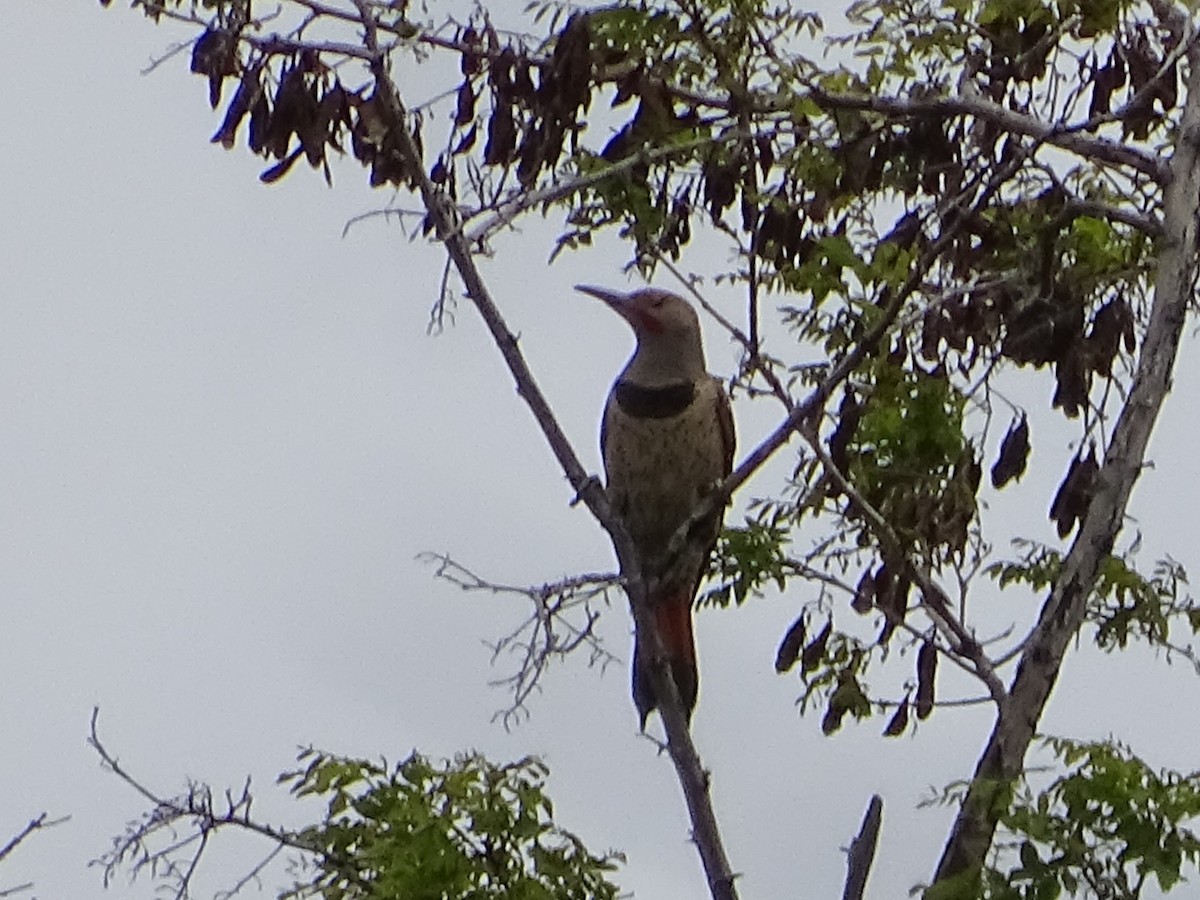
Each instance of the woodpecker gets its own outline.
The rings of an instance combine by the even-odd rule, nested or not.
[[[721,527],[722,508],[692,527],[680,552],[667,559],[667,544],[701,502],[731,472],[736,438],[729,399],[719,379],[707,373],[698,316],[692,306],[679,296],[650,286],[625,294],[581,284],[577,289],[603,301],[631,325],[637,341],[634,353],[613,384],[604,409],[601,428],[601,445],[608,495],[636,547],[647,582],[653,589],[646,599],[670,673],[689,717],[697,701],[698,675],[692,623],[692,603]],[[649,714],[660,705],[649,672],[652,643],[635,630],[632,692],[643,730]]]

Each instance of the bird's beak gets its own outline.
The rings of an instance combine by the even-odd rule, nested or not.
[[[630,296],[625,294],[598,287],[585,285],[576,285],[575,289],[598,299],[622,315],[627,317],[627,312]]]
[[[644,327],[643,317],[638,312],[638,307],[632,303],[632,295],[613,291],[599,287],[584,285],[576,285],[576,290],[585,293],[602,301],[611,309],[619,315],[638,333],[640,328]]]

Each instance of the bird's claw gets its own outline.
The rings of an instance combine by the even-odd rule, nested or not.
[[[594,487],[601,487],[601,483],[599,479],[596,475],[588,475],[573,498],[568,505],[573,508],[583,501],[584,494],[590,489]]]

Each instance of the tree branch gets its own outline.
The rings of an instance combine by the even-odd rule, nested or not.
[[[592,609],[592,601],[599,598],[607,605],[608,590],[623,585],[621,576],[611,573],[590,573],[562,579],[556,582],[530,586],[509,585],[486,580],[444,554],[422,553],[418,558],[436,565],[435,576],[458,586],[462,591],[517,595],[528,600],[532,607],[530,614],[507,634],[490,644],[493,663],[503,654],[517,655],[518,663],[515,673],[490,682],[494,686],[502,686],[512,691],[512,703],[494,715],[507,728],[525,712],[525,702],[538,687],[541,678],[553,659],[567,656],[583,645],[590,649],[589,666],[599,663],[602,670],[618,659],[603,646],[593,627],[600,615]],[[583,617],[581,622],[573,621],[571,613]]]
[[[872,795],[859,832],[852,842],[847,854],[847,878],[842,900],[862,900],[876,849],[882,815],[882,798],[878,795]]]
[[[1174,156],[1162,164],[1166,183],[1163,225],[1165,236],[1158,256],[1157,277],[1147,332],[1128,399],[1116,421],[1088,508],[1076,537],[1023,652],[1008,696],[980,760],[936,871],[936,881],[980,870],[985,862],[997,824],[997,806],[1020,771],[1036,727],[1055,684],[1067,648],[1085,619],[1088,599],[1122,525],[1131,492],[1143,466],[1149,438],[1168,391],[1187,312],[1195,294],[1197,219],[1200,206],[1200,55],[1193,45],[1189,52],[1185,102]]]
[[[65,816],[52,820],[48,819],[48,813],[43,812],[29,821],[22,830],[9,839],[0,849],[0,861],[4,860],[9,856],[31,835],[37,831],[64,823],[69,820],[70,816]],[[0,889],[0,898],[7,897],[26,891],[34,886],[31,881],[8,888]]]
[[[518,394],[526,401],[573,488],[609,535],[617,554],[639,633],[651,636],[653,643],[650,670],[660,702],[660,711],[668,737],[668,747],[684,792],[693,827],[693,834],[714,900],[736,900],[734,877],[726,855],[708,792],[708,778],[696,752],[674,681],[667,675],[662,648],[644,601],[649,589],[643,577],[641,561],[620,517],[615,514],[598,479],[587,475],[523,358],[514,335],[508,328],[483,281],[449,199],[430,181],[422,166],[417,145],[407,125],[407,112],[388,70],[386,54],[381,51],[375,21],[367,0],[353,0],[360,14],[371,59],[369,65],[378,88],[389,127],[410,167],[409,175],[421,195],[439,240],[444,244],[470,299],[484,320],[515,381]]]
[[[239,796],[230,791],[225,794],[226,808],[221,812],[215,807],[211,790],[206,785],[190,783],[185,794],[175,798],[161,797],[133,777],[104,746],[98,735],[99,708],[95,707],[91,718],[88,743],[99,755],[102,765],[148,800],[153,807],[139,819],[129,825],[126,833],[114,840],[113,847],[96,862],[104,867],[104,885],[108,886],[117,867],[130,860],[134,876],[145,867],[173,879],[176,900],[188,897],[191,880],[208,845],[209,836],[219,830],[230,827],[252,832],[275,843],[273,851],[224,895],[229,897],[251,880],[285,847],[309,853],[321,853],[321,848],[310,844],[297,835],[259,822],[250,817],[251,798],[248,779]],[[147,843],[161,832],[169,833],[171,841],[165,848],[153,849]],[[185,866],[181,867],[174,855],[193,844],[199,844]],[[187,821],[194,830],[180,839],[175,829],[180,821]]]
[[[906,117],[932,116],[937,117],[968,115],[993,124],[1007,132],[1031,137],[1038,142],[1059,147],[1081,156],[1119,166],[1126,166],[1144,174],[1161,184],[1169,178],[1167,166],[1160,158],[1123,143],[1074,131],[1068,127],[1047,123],[1033,116],[1015,111],[981,97],[953,96],[936,96],[918,100],[902,99],[880,95],[836,93],[813,89],[810,96],[824,109],[853,109]]]
[[[885,554],[902,560],[905,573],[920,590],[931,619],[946,638],[953,654],[969,662],[967,669],[985,685],[995,704],[1002,704],[1007,692],[995,671],[994,666],[973,634],[950,607],[944,592],[934,581],[931,572],[925,567],[919,566],[901,550],[902,545],[894,531],[885,519],[841,473],[813,429],[804,429],[802,432],[828,475],[859,507]]]

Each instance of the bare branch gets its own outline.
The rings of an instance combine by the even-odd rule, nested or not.
[[[853,840],[847,852],[847,878],[842,900],[862,900],[877,844],[882,818],[882,798],[877,794],[872,796],[858,834]]]
[[[516,586],[487,581],[444,554],[424,553],[417,557],[436,566],[435,576],[454,584],[464,591],[517,595],[530,601],[530,614],[507,634],[490,644],[494,663],[501,655],[515,655],[518,661],[516,671],[491,683],[511,690],[513,703],[496,714],[507,729],[525,710],[525,701],[538,687],[543,674],[555,658],[563,658],[582,647],[589,649],[589,665],[599,665],[602,670],[618,659],[603,646],[594,628],[600,614],[592,608],[596,600],[608,605],[608,591],[622,584],[621,576],[611,573],[588,573],[537,586]]]
[[[59,825],[69,821],[69,815],[50,820],[47,812],[43,812],[29,821],[22,830],[9,839],[0,849],[0,862],[9,856],[34,832]],[[0,890],[0,898],[13,896],[33,888],[33,882],[28,882]]]
[[[692,279],[688,279],[666,256],[660,254],[657,258],[695,300],[697,304],[741,345],[745,353],[744,371],[749,370],[759,373],[767,383],[772,394],[790,411],[794,406],[795,401],[775,372],[769,360],[762,356],[760,342],[752,340],[739,328],[722,315],[701,293]]]
[[[24,828],[10,839],[0,850],[0,862],[6,858],[25,840],[36,831],[62,824],[68,821],[70,817],[66,816],[51,820],[47,813],[43,812],[28,822]]]
[[[268,854],[229,889],[218,892],[215,896],[215,900],[230,900],[238,894],[252,882],[261,886],[261,874],[285,849],[285,845],[278,843]]]
[[[190,885],[211,835],[220,830],[230,828],[252,832],[273,842],[275,846],[267,859],[257,865],[223,896],[230,897],[256,877],[266,864],[285,847],[311,854],[320,850],[295,834],[254,820],[250,817],[251,799],[249,778],[239,793],[225,792],[224,809],[218,809],[209,788],[203,784],[189,783],[186,792],[176,797],[166,798],[156,793],[132,776],[107,749],[98,737],[98,706],[92,713],[88,743],[97,753],[103,765],[151,803],[151,809],[129,825],[123,834],[114,839],[112,848],[92,863],[103,867],[105,887],[109,885],[118,867],[128,863],[133,878],[145,869],[173,884],[175,898],[182,900],[189,896]],[[179,852],[194,845],[195,849],[183,866],[177,858]],[[161,836],[167,836],[166,845],[156,848],[152,845]],[[186,831],[181,838],[175,827],[185,825]]]

